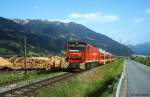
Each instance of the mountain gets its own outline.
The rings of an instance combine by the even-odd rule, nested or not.
[[[150,43],[142,43],[144,44],[132,45],[128,45],[128,47],[132,49],[136,54],[144,54],[145,55],[149,54],[150,56]]]
[[[62,52],[65,48],[65,44],[67,41],[74,40],[78,40],[87,42],[94,46],[98,48],[101,48],[110,52],[113,54],[118,55],[129,55],[133,53],[133,51],[126,46],[121,44],[102,34],[98,33],[97,33],[86,27],[80,24],[74,23],[75,22],[66,23],[58,21],[52,21],[36,19],[37,20],[26,19],[28,20],[14,19],[12,20],[0,17],[0,55],[11,54],[22,54],[23,52],[23,37],[19,37],[25,35],[27,39],[27,54],[31,55],[32,53],[33,55],[40,54],[58,54]]]

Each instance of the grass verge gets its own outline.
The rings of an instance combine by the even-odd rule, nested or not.
[[[40,77],[42,77],[50,75],[55,73],[57,72],[51,71],[46,71],[42,70],[44,71],[29,71],[27,75],[28,76],[24,76],[23,72],[16,72],[4,73],[0,73],[0,86],[2,86],[10,84],[14,82],[25,81],[25,80],[38,79]]]
[[[116,76],[122,72],[123,65],[123,60],[116,60],[116,61],[109,64],[104,65],[93,69],[87,72],[85,72],[75,77],[69,79],[63,80],[65,81],[58,82],[55,84],[47,87],[40,90],[32,96],[35,97],[102,97],[100,96],[105,97],[103,96],[108,94],[107,93],[106,91],[108,83],[110,83],[114,78]]]
[[[141,63],[145,65],[150,66],[150,58],[146,57],[148,58],[140,57],[133,57],[135,58],[130,58],[133,60],[137,62]]]

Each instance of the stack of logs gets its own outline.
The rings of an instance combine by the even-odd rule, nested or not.
[[[50,57],[27,57],[26,59],[27,63],[26,68],[28,69],[32,69],[30,70],[35,69],[52,69],[59,68],[63,68],[63,64],[65,64],[65,58],[63,57],[56,56],[52,56]],[[13,57],[9,58],[6,58],[6,60],[8,60],[11,64],[8,65],[10,66],[5,65],[9,68],[16,69],[16,70],[19,69],[24,69],[25,65],[24,67],[24,57]]]

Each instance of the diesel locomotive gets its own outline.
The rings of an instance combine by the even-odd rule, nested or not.
[[[66,55],[66,62],[68,62],[68,69],[75,70],[73,69],[77,69],[84,70],[89,69],[96,66],[96,65],[100,65],[104,64],[109,63],[112,61],[113,61],[113,56],[112,54],[101,49],[99,49],[85,42],[77,41],[69,41],[71,42],[67,42],[66,47],[65,53]]]

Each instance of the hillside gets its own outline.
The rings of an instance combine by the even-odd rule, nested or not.
[[[59,21],[36,20],[24,20],[16,19],[12,20],[0,17],[0,55],[13,54],[21,54],[23,50],[23,38],[19,37],[25,35],[26,35],[27,39],[27,53],[30,54],[36,55],[37,54],[59,54],[65,49],[64,46],[67,41],[72,40],[79,40],[87,42],[97,47],[102,48],[116,55],[128,55],[132,53],[134,53],[129,48],[121,44],[102,34],[98,33],[95,32],[80,24],[79,24],[72,22],[68,23],[64,23]]]
[[[132,49],[135,53],[140,54],[146,54],[144,55],[150,54],[150,43],[142,43],[144,44],[132,45],[128,45],[128,47]]]

